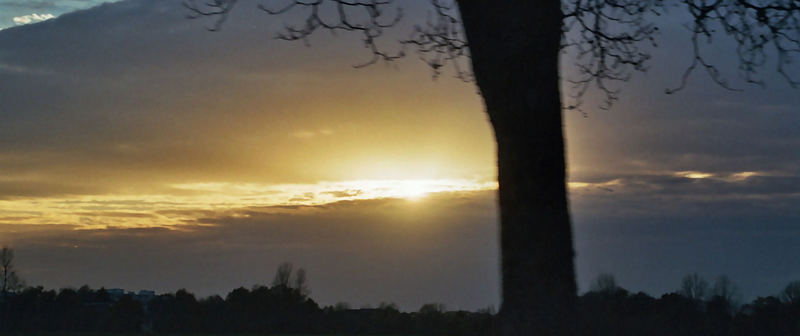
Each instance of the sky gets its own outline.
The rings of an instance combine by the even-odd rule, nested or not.
[[[19,273],[30,284],[54,288],[84,285],[164,292],[185,288],[200,295],[223,294],[238,287],[269,283],[277,266],[285,260],[307,270],[312,297],[323,305],[344,301],[356,307],[394,301],[404,310],[415,310],[427,302],[442,302],[451,308],[472,310],[500,304],[494,140],[475,87],[446,74],[436,79],[415,57],[355,70],[352,66],[370,58],[356,36],[320,34],[305,44],[274,40],[274,36],[293,16],[269,17],[244,0],[219,32],[207,32],[208,20],[187,20],[179,1],[127,0],[99,5],[101,1],[0,1],[0,71],[0,244],[15,248]],[[697,73],[682,92],[667,96],[663,90],[679,85],[680,72],[692,61],[681,16],[665,18],[650,70],[621,85],[622,98],[610,111],[597,108],[597,92],[590,92],[583,111],[565,111],[570,198],[575,236],[578,283],[583,292],[600,272],[613,273],[622,287],[657,295],[678,289],[681,277],[694,271],[710,280],[725,273],[738,284],[744,299],[774,294],[800,275],[800,236],[800,120],[798,92],[765,67],[765,89],[739,82],[730,42],[720,38],[707,51],[741,92],[727,91]],[[423,7],[411,3],[399,32],[427,16]],[[561,62],[565,79],[573,73],[568,53]],[[380,43],[392,49],[392,34]]]

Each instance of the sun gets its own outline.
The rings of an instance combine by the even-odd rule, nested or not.
[[[394,182],[393,191],[394,197],[407,199],[410,200],[419,200],[423,198],[427,195],[433,192],[442,191],[441,188],[437,188],[431,181],[425,180],[403,180]]]

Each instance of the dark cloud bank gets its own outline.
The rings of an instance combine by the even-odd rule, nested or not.
[[[326,205],[186,211],[176,215],[196,218],[174,228],[78,230],[60,226],[0,226],[0,233],[20,249],[17,260],[28,280],[48,286],[83,285],[153,289],[170,292],[185,286],[202,294],[224,293],[235,287],[269,282],[276,266],[286,259],[308,270],[314,297],[325,305],[345,300],[357,305],[393,301],[405,309],[414,309],[429,301],[445,302],[454,308],[478,309],[498,301],[497,240],[494,191],[434,194],[423,200],[390,199],[340,202]],[[600,190],[573,197],[579,283],[584,290],[598,272],[613,272],[624,287],[656,294],[677,289],[681,276],[694,271],[711,278],[724,273],[736,279],[746,297],[773,294],[791,280],[800,277],[800,261],[792,257],[800,252],[800,229],[796,224],[800,218],[793,204],[777,205],[773,202],[727,200],[683,201],[681,196],[644,196],[633,193]],[[687,185],[684,194],[691,194],[694,188]]]
[[[454,308],[476,309],[496,303],[497,283],[496,229],[494,225],[493,192],[474,195],[440,195],[424,201],[412,201],[393,199],[342,202],[319,206],[272,207],[193,212],[189,213],[197,218],[173,230],[159,228],[133,229],[112,228],[101,230],[72,231],[70,227],[0,227],[0,232],[19,248],[18,263],[30,280],[49,286],[84,283],[99,286],[150,288],[163,291],[186,287],[202,294],[224,293],[235,287],[270,283],[275,267],[284,260],[307,269],[314,298],[327,305],[343,300],[358,305],[393,301],[406,309],[415,309],[427,302],[446,302]]]

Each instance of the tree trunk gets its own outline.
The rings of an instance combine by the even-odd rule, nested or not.
[[[498,330],[501,335],[575,335],[575,303],[576,293],[571,226],[568,212],[561,100],[559,85],[559,56],[562,31],[562,14],[559,0],[457,0],[470,48],[474,74],[497,140],[502,276],[502,302]]]

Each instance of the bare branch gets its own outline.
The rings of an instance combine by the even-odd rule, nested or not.
[[[308,42],[308,38],[319,30],[356,32],[361,35],[364,47],[371,55],[369,60],[353,65],[358,69],[381,61],[388,62],[404,57],[409,47],[432,69],[434,77],[438,77],[444,67],[451,65],[458,79],[473,81],[469,45],[464,35],[456,0],[428,0],[431,7],[427,21],[414,27],[409,38],[400,40],[401,50],[388,52],[377,43],[388,29],[395,27],[403,17],[403,11],[394,0],[278,0],[257,6],[269,15],[278,15],[296,11],[304,13],[303,19],[296,24],[288,24],[276,37],[283,40]],[[619,98],[620,91],[616,83],[629,80],[633,72],[646,72],[650,54],[646,47],[656,47],[655,37],[659,29],[647,19],[651,15],[661,15],[668,0],[562,0],[564,38],[562,49],[573,48],[578,56],[575,64],[579,76],[567,80],[573,87],[567,109],[580,109],[584,95],[593,87],[599,90],[606,96],[600,108],[607,109]],[[763,85],[763,80],[758,77],[758,70],[765,65],[769,55],[775,54],[776,70],[793,88],[800,85],[790,68],[792,59],[800,52],[800,3],[796,0],[671,0],[670,4],[683,5],[693,19],[688,26],[691,33],[692,61],[683,72],[678,88],[666,89],[666,93],[674,93],[684,88],[695,70],[702,69],[714,82],[726,89],[735,90],[722,75],[715,65],[704,56],[702,38],[710,42],[719,29],[737,42],[736,52],[739,58],[739,70],[746,82]],[[215,19],[209,30],[219,30],[238,0],[183,0],[191,18],[210,17]]]
[[[370,51],[372,56],[369,60],[355,65],[356,69],[382,61],[391,61],[405,56],[402,50],[394,53],[388,52],[379,47],[377,40],[384,35],[385,30],[394,26],[403,18],[403,10],[394,4],[394,0],[319,0],[311,1],[291,0],[279,6],[273,7],[262,4],[258,7],[269,15],[278,15],[293,11],[305,11],[305,18],[301,25],[286,25],[282,32],[278,33],[276,37],[283,40],[292,41],[301,40],[308,44],[308,38],[320,29],[333,32],[342,31],[357,32],[361,34],[364,47]]]
[[[438,76],[444,66],[451,65],[457,77],[468,82],[472,80],[468,46],[465,39],[455,3],[450,0],[430,0],[432,16],[425,25],[415,26],[409,38],[398,41],[402,48],[393,52],[386,51],[377,43],[388,29],[395,27],[403,18],[404,13],[394,0],[285,0],[259,4],[258,8],[270,15],[278,15],[296,11],[304,13],[302,21],[296,24],[288,24],[277,34],[276,38],[289,41],[302,41],[308,44],[308,39],[320,29],[335,33],[339,31],[355,32],[361,35],[364,47],[370,52],[371,56],[369,60],[353,65],[357,68],[365,67],[381,61],[390,62],[406,56],[406,49],[411,46],[422,60],[432,69],[434,77]],[[214,24],[207,29],[214,31],[219,30],[236,4],[236,0],[211,0],[203,3],[198,0],[184,0],[184,6],[189,9],[189,18],[214,17]]]
[[[469,49],[457,11],[457,6],[453,3],[440,0],[431,0],[434,18],[429,17],[425,25],[416,25],[409,39],[401,41],[403,45],[415,47],[420,59],[426,63],[433,71],[435,77],[439,76],[442,68],[448,65],[452,65],[456,77],[465,81],[474,81],[471,70]]]
[[[237,0],[214,0],[204,1],[202,4],[198,5],[196,0],[183,0],[183,6],[189,10],[189,13],[186,18],[193,19],[200,17],[214,17],[215,19],[213,25],[206,28],[211,31],[218,31],[227,19],[229,14],[236,4]]]
[[[647,14],[656,13],[661,4],[659,0],[575,0],[563,2],[564,22],[564,32],[575,29],[574,34],[565,34],[565,40],[562,44],[562,48],[573,48],[577,53],[576,67],[579,73],[579,78],[567,80],[573,87],[573,91],[570,95],[571,101],[566,107],[570,109],[581,109],[583,95],[593,86],[600,90],[606,97],[600,108],[609,109],[618,98],[620,90],[611,86],[613,82],[627,81],[632,71],[647,71],[646,62],[650,59],[650,55],[640,47],[641,42],[648,42],[655,47],[654,36],[659,29],[645,20]]]
[[[691,39],[694,55],[693,62],[684,73],[679,88],[666,90],[667,93],[673,93],[683,88],[689,76],[698,65],[702,66],[713,80],[723,87],[731,89],[727,82],[715,67],[702,56],[698,37],[706,37],[710,45],[712,36],[720,29],[736,42],[736,51],[739,61],[739,72],[746,82],[763,86],[764,82],[758,75],[759,70],[767,63],[770,52],[774,53],[777,72],[793,87],[800,85],[797,78],[790,74],[790,66],[793,58],[800,53],[800,2],[793,0],[716,0],[712,2],[705,0],[680,0],[694,19],[690,28],[692,34]]]

